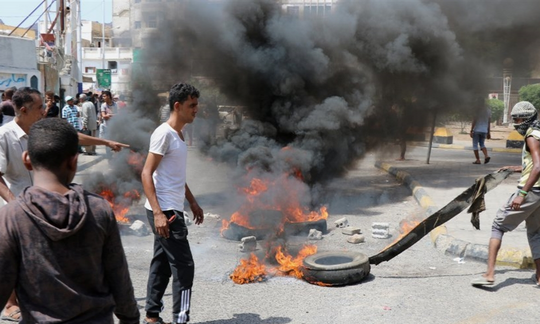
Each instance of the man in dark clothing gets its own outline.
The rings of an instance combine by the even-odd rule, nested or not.
[[[45,93],[45,101],[46,105],[45,112],[45,117],[47,118],[58,117],[59,115],[60,110],[57,104],[56,105],[55,95],[53,92],[49,91]]]
[[[2,276],[0,283],[0,304],[4,305],[14,288],[19,300],[22,316],[21,323],[65,322],[74,323],[113,323],[113,311],[122,323],[139,323],[139,314],[124,252],[114,214],[106,200],[83,190],[82,186],[71,184],[77,169],[77,157],[78,135],[76,130],[64,120],[57,118],[48,118],[37,122],[29,129],[28,150],[23,152],[23,162],[28,169],[33,169],[33,186],[28,187],[14,200],[0,210],[0,272]]]

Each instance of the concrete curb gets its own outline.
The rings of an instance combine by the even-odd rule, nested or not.
[[[446,144],[432,143],[432,148],[450,149],[459,150],[473,150],[473,146],[468,146],[453,144]],[[523,151],[522,150],[521,148],[496,148],[498,147],[493,148],[487,147],[487,151],[498,152],[511,153],[515,153],[519,154]],[[408,142],[411,146],[415,146],[428,147],[430,143],[424,142]]]
[[[487,262],[488,254],[488,245],[476,244],[457,239],[449,235],[445,225],[441,225],[430,232],[431,241],[438,250],[444,253],[458,256],[464,259]],[[410,174],[385,162],[377,161],[375,166],[395,176],[397,180],[406,185],[411,191],[415,199],[425,211],[427,216],[431,215],[440,209],[435,204],[424,188],[418,182],[414,180]],[[503,248],[498,252],[497,264],[511,266],[523,269],[534,269],[534,261],[532,257],[530,249]]]

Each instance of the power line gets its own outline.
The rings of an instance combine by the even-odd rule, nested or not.
[[[17,30],[31,15],[47,0],[43,0],[29,15],[27,15],[25,19],[14,28],[8,36],[11,36],[15,30]]]

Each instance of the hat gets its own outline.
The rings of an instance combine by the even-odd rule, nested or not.
[[[74,99],[73,98],[72,96],[71,96],[66,96],[65,99],[66,102]]]
[[[531,117],[537,113],[537,111],[533,105],[530,102],[526,101],[522,101],[515,104],[511,112],[512,119],[513,118],[524,118],[526,119]]]
[[[119,99],[119,95],[115,95],[114,94],[113,99]]]

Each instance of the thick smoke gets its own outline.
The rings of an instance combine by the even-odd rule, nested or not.
[[[347,168],[370,150],[379,149],[398,135],[396,131],[404,126],[426,127],[435,118],[448,112],[478,109],[478,97],[486,97],[489,89],[487,78],[500,75],[504,58],[513,57],[519,69],[531,71],[530,55],[539,48],[536,42],[540,21],[536,16],[540,8],[540,2],[523,0],[517,5],[512,1],[424,0],[344,0],[336,2],[326,14],[298,17],[287,13],[277,0],[227,0],[221,1],[186,1],[164,4],[159,16],[163,21],[158,31],[149,37],[144,45],[143,79],[149,78],[165,91],[175,82],[197,80],[217,89],[226,97],[225,102],[218,102],[202,93],[201,102],[212,108],[217,104],[245,106],[247,118],[240,129],[226,139],[204,146],[203,150],[217,159],[237,165],[239,174],[255,171],[259,174],[302,173],[304,181],[314,184],[342,175]],[[144,112],[133,114],[132,119],[157,115],[158,103],[147,82],[135,83],[133,108]],[[148,139],[151,127],[126,121],[122,126],[142,131]],[[391,107],[399,107],[404,112],[397,115]],[[129,142],[131,138],[117,137]]]

